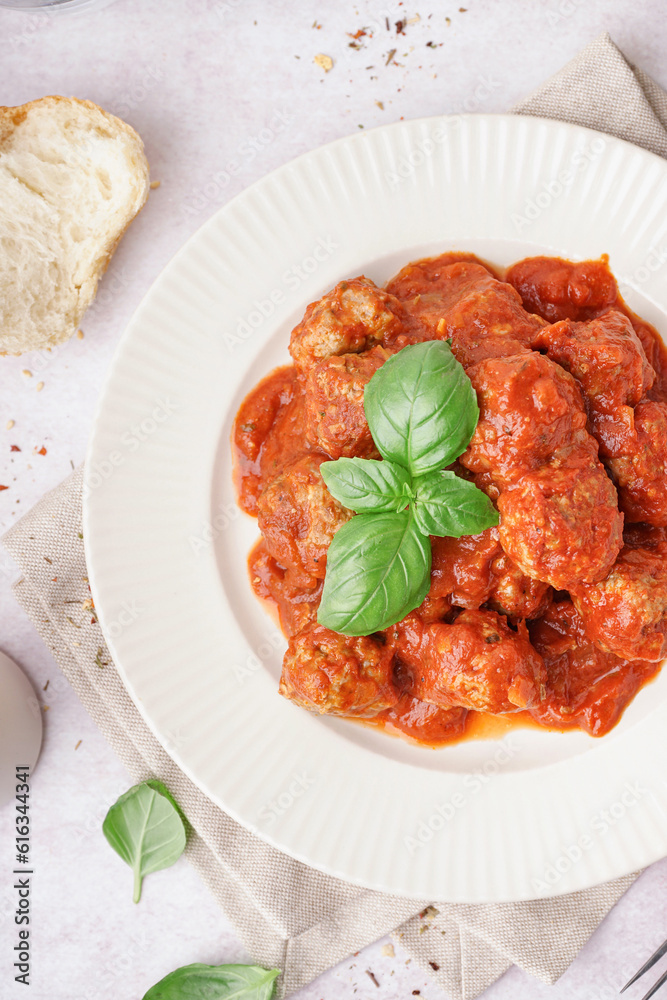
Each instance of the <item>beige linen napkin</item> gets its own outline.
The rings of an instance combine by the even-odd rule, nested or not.
[[[155,775],[165,782],[183,808],[192,827],[186,854],[214,894],[256,961],[284,969],[283,990],[290,994],[339,961],[392,930],[405,948],[438,982],[453,999],[472,1000],[514,963],[546,982],[553,982],[563,973],[592,932],[633,881],[633,874],[587,891],[549,901],[477,906],[403,899],[356,887],[311,869],[262,842],[218,809],[181,771],[146,726],[118,676],[99,629],[82,603],[89,595],[81,531],[81,470],[48,495],[4,537],[3,543],[24,574],[14,591],[83,703],[136,782]],[[629,140],[667,157],[667,94],[641,72],[632,69],[606,34],[592,42],[574,61],[514,110],[519,113],[546,116],[579,123]]]

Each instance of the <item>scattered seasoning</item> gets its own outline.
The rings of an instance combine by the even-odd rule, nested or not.
[[[25,369],[23,370],[22,371],[22,375],[23,374],[27,377],[32,377],[32,373],[33,374],[30,370]]]
[[[94,609],[94,603],[92,598],[86,598],[82,603],[83,610],[90,610]]]
[[[379,983],[373,972],[369,970],[365,970],[367,974],[376,987],[379,988]]]
[[[46,691],[48,688],[50,681],[48,679],[43,687],[43,691]]]
[[[0,491],[7,490],[9,487],[5,485],[0,485]]]
[[[99,647],[94,661],[99,668],[102,669],[107,665],[103,660],[103,652],[102,647]]]
[[[15,426],[15,422],[13,419],[9,419],[6,425],[6,430],[10,430]]]
[[[44,555],[45,562],[46,560],[49,565],[52,565],[52,561],[49,557],[45,556]]]
[[[431,40],[426,43],[427,48],[428,47],[430,47],[434,49],[437,48],[437,45]]]
[[[10,451],[13,452],[20,452],[21,450],[20,446],[15,445],[11,445],[10,447]]]
[[[66,618],[72,626],[78,629],[82,627],[73,621],[75,620],[73,620],[69,614]]]
[[[329,56],[325,54],[320,53],[315,55],[314,60],[315,64],[317,65],[327,73],[332,69],[334,64],[333,59]]]
[[[420,918],[425,919],[431,921],[438,915],[440,911],[433,906],[429,905],[420,914]]]
[[[384,103],[381,101],[376,101],[375,104],[382,110],[384,110]]]
[[[149,189],[154,190],[160,187],[161,185],[161,181],[157,180],[151,181]]]
[[[412,991],[412,995],[415,996],[420,995],[420,990],[418,989],[416,989]]]
[[[84,334],[83,330],[79,329],[78,329],[76,334],[77,338],[81,340],[84,339]]]
[[[44,383],[45,382],[41,381],[36,385],[36,391],[39,392],[44,388]]]
[[[76,751],[82,742],[82,739],[79,739],[77,743],[74,748]]]
[[[83,539],[83,533],[78,531],[77,536],[79,539]]]
[[[440,967],[437,963],[433,961],[429,961],[429,964],[431,968],[435,971],[439,971]]]
[[[43,445],[42,448],[38,449],[35,447],[33,451],[34,454],[38,454],[44,456],[47,454],[47,450]]]
[[[462,8],[459,8],[459,12],[467,12],[467,10],[468,9],[460,7]]]
[[[390,50],[385,64],[386,66],[390,64],[390,63],[393,59],[395,55],[397,50],[394,48],[394,49]]]
[[[395,22],[396,34],[398,35],[405,34],[404,29],[407,23],[405,19]]]
[[[451,18],[447,17],[446,16],[445,20],[448,26],[451,26]]]
[[[381,950],[382,955],[388,957],[395,957],[395,950],[393,944],[385,944]]]
[[[43,705],[42,707],[44,712],[50,710],[50,706],[48,705]]]

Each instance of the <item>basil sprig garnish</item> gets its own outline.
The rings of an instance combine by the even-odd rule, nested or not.
[[[498,523],[498,514],[488,497],[470,482],[445,469],[466,449],[480,417],[474,388],[446,341],[433,341],[407,347],[390,357],[367,384],[364,395],[364,408],[370,431],[384,461],[347,458],[322,463],[320,470],[329,491],[336,500],[358,514],[337,531],[329,547],[324,587],[317,622],[338,632],[352,636],[366,635],[390,627],[421,604],[429,590],[431,565],[430,535],[459,537],[478,533]]]

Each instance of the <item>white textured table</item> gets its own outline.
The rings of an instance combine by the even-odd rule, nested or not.
[[[127,119],[144,137],[154,179],[162,181],[116,255],[83,327],[85,336],[52,353],[0,360],[0,485],[0,531],[7,527],[82,461],[98,394],[120,334],[148,286],[185,239],[220,205],[261,176],[300,153],[360,128],[440,112],[503,111],[567,62],[586,43],[606,28],[628,57],[667,87],[667,19],[663,0],[422,0],[418,3],[327,0],[119,0],[96,13],[52,16],[0,11],[0,103],[13,106],[52,92],[88,98]],[[13,567],[0,555],[0,646],[26,669],[44,701],[45,742],[32,787],[34,884],[32,937],[33,981],[29,992],[12,983],[13,903],[10,875],[13,810],[0,809],[0,999],[29,995],[35,1000],[135,1000],[166,973],[181,964],[243,961],[247,956],[216,904],[185,861],[147,880],[139,907],[131,902],[131,875],[103,840],[100,828],[107,807],[129,784],[128,777],[84,711],[11,594]],[[652,867],[615,909],[556,987],[543,986],[515,968],[485,993],[485,1000],[610,999],[642,959],[667,935],[667,862]],[[434,1000],[444,994],[396,950],[395,958],[382,953],[382,941],[338,966],[299,994],[300,1000],[330,1000],[352,996],[382,1000],[419,995]],[[335,66],[327,75],[312,61],[317,52],[332,56]],[[351,36],[370,25],[375,31],[354,43]],[[396,34],[395,22],[407,18],[404,34]],[[240,166],[232,177],[224,169],[231,160]]]

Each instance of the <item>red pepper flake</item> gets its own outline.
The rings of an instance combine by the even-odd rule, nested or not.
[[[407,23],[406,19],[403,19],[395,22],[395,26],[397,35],[405,34],[404,29]]]
[[[35,446],[34,453],[36,454],[43,455],[43,456],[47,454],[47,450],[43,445],[42,448],[38,449]]]
[[[0,485],[0,491],[3,491],[8,489],[9,487],[4,485]]]
[[[419,989],[416,989],[412,991],[412,995],[415,996],[421,995],[421,994]]]
[[[436,962],[430,961],[429,960],[429,964],[431,968],[435,971],[439,971],[440,967]]]
[[[20,452],[21,450],[20,446],[15,445],[11,445],[10,447],[10,451],[13,452]]]
[[[356,33],[353,34],[348,32],[347,35],[352,38],[356,40],[366,35],[368,33],[363,29],[358,29]]]

